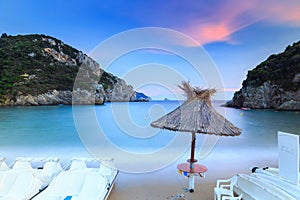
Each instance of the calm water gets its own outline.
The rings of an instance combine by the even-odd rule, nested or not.
[[[14,107],[0,108],[0,156],[6,156],[9,161],[19,156],[44,156],[55,155],[65,158],[76,156],[84,156],[88,155],[84,145],[81,141],[76,128],[74,120],[71,106],[47,106],[43,107]],[[118,147],[127,151],[132,151],[147,152],[162,148],[170,143],[174,138],[177,133],[168,131],[162,131],[149,127],[150,122],[177,107],[181,103],[176,101],[154,101],[145,103],[108,103],[104,106],[78,106],[76,110],[82,110],[84,116],[85,109],[93,109],[96,117],[98,121],[98,125],[112,143]],[[270,110],[258,110],[244,111],[237,109],[219,107],[220,102],[215,102],[213,106],[235,125],[243,130],[241,136],[237,137],[224,137],[220,138],[216,146],[217,149],[237,149],[235,148],[273,149],[277,148],[277,131],[283,131],[300,135],[300,114],[297,112],[277,112]],[[205,137],[199,134],[198,141],[202,141]],[[190,135],[186,133],[180,133],[185,135],[189,139]]]

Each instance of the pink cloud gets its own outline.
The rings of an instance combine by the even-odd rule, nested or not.
[[[197,0],[190,0],[186,1],[176,0],[166,0],[164,4],[149,2],[142,6],[148,9],[142,9],[138,7],[131,12],[124,12],[132,18],[140,22],[144,25],[158,27],[165,27],[175,29],[187,34],[203,45],[208,43],[221,41],[231,43],[238,43],[241,41],[236,41],[234,34],[239,31],[259,21],[287,26],[300,26],[300,1],[298,0],[242,0],[217,0],[213,1]],[[198,46],[194,42],[178,41],[178,38],[173,38],[177,43],[186,46]],[[142,5],[135,3],[131,6],[135,6]]]
[[[215,11],[213,17],[203,17],[200,19],[195,18],[192,26],[185,28],[184,32],[190,35],[203,45],[207,43],[219,41],[224,41],[231,42],[231,35],[237,31],[243,28],[252,24],[258,20],[258,16],[254,17],[250,15],[246,17],[242,18],[243,15],[246,11],[251,9],[252,5],[246,2],[247,3],[242,3],[232,6],[232,4],[220,5]]]
[[[229,27],[224,24],[212,23],[210,24],[203,24],[190,28],[185,31],[186,32],[199,42],[200,44],[204,44],[215,41],[224,41],[228,40],[230,35],[232,32]]]
[[[266,17],[271,21],[275,23],[287,23],[291,25],[299,26],[300,24],[300,1],[293,0],[287,1],[282,1],[276,0],[271,3],[267,1],[264,2],[264,6],[262,6],[266,9],[264,11],[261,7],[260,11],[263,12],[263,10],[266,14]]]
[[[190,20],[194,21],[189,26],[183,27],[183,31],[198,41],[202,45],[213,42],[222,41],[230,43],[235,42],[232,36],[234,33],[259,21],[263,20],[278,24],[286,24],[298,26],[300,25],[300,1],[295,1],[291,0],[287,1],[282,1],[276,0],[270,1],[262,0],[242,1],[230,0],[218,5],[217,5],[209,15],[196,17]]]

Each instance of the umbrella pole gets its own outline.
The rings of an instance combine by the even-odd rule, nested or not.
[[[194,175],[192,174],[190,174],[188,180],[189,178],[189,190],[192,194],[194,191]]]
[[[178,165],[177,168],[179,170],[179,174],[180,173],[184,172],[184,176],[187,176],[189,181],[189,185],[188,189],[190,193],[194,192],[195,176],[199,176],[202,177],[202,173],[204,173],[208,170],[207,169],[205,166],[194,164],[198,161],[195,158],[195,154],[196,132],[192,132],[191,152],[191,156],[190,159],[187,160],[188,163],[183,163]]]
[[[194,169],[194,163],[196,162],[194,156],[195,152],[195,148],[196,136],[195,132],[192,132],[192,137],[191,152],[190,165],[190,169]]]
[[[191,193],[194,192],[194,177],[193,173],[194,167],[194,163],[197,162],[194,157],[195,153],[195,147],[196,137],[196,133],[194,132],[192,132],[192,138],[191,151],[190,166],[190,170],[191,172],[189,176],[189,190]]]

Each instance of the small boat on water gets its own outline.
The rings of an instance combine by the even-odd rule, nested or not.
[[[251,108],[246,107],[242,107],[239,109],[247,111],[251,110]]]

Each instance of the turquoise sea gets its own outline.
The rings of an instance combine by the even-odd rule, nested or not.
[[[87,110],[93,111],[99,126],[107,139],[117,148],[126,152],[138,154],[145,154],[158,151],[170,145],[178,133],[183,139],[183,143],[177,143],[178,147],[173,144],[172,148],[184,149],[183,153],[188,153],[188,146],[180,147],[179,146],[189,144],[190,134],[186,133],[180,133],[155,129],[149,126],[150,122],[179,106],[183,102],[173,101],[153,101],[149,102],[107,103],[103,106],[76,106],[77,117],[72,106],[16,107],[6,107],[0,108],[0,156],[7,157],[8,162],[12,162],[16,157],[23,156],[31,156],[35,157],[50,156],[57,156],[65,160],[80,156],[89,156],[89,151],[94,150],[85,142],[80,141],[92,131],[88,129],[78,132],[74,118],[78,117],[79,112],[84,121],[78,123],[88,123],[84,126],[89,126],[90,119],[84,117]],[[219,101],[214,103],[215,108],[235,125],[243,130],[241,135],[237,137],[220,137],[211,152],[217,151],[222,152],[235,152],[240,155],[245,150],[252,152],[257,155],[260,150],[275,152],[277,147],[277,131],[289,132],[300,135],[300,112],[277,112],[273,110],[254,110],[246,111],[230,108],[225,108],[220,106],[223,102]],[[197,152],[205,139],[205,135],[197,135]],[[106,148],[104,144],[96,145],[98,149]],[[161,157],[166,156],[162,152]],[[181,159],[181,157],[176,157],[176,159]]]

